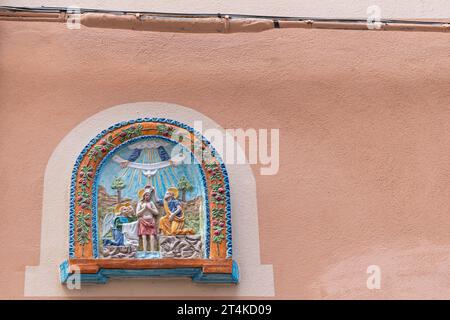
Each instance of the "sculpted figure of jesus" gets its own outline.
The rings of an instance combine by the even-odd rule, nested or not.
[[[150,240],[150,251],[156,251],[157,237],[157,232],[156,217],[159,213],[154,203],[151,199],[152,194],[155,190],[154,187],[147,186],[145,189],[140,191],[139,194],[140,201],[138,203],[136,209],[136,214],[138,217],[138,236],[142,239],[143,247],[143,251],[146,252],[147,248],[148,240]]]

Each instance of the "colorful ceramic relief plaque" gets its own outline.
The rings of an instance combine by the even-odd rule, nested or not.
[[[69,259],[60,265],[61,282],[66,283],[71,274],[80,273],[81,282],[105,283],[109,278],[128,277],[189,277],[198,282],[237,283],[239,278],[237,264],[232,259],[231,218],[230,192],[227,171],[220,157],[206,139],[189,127],[176,121],[158,118],[125,121],[103,131],[88,144],[78,157],[73,170],[70,193]]]

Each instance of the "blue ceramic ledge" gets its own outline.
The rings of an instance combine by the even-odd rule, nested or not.
[[[100,269],[96,274],[80,274],[80,283],[104,284],[111,278],[190,278],[195,282],[201,283],[232,284],[237,284],[239,281],[239,272],[237,263],[233,260],[232,269],[232,273],[228,274],[224,273],[203,273],[201,268],[187,268],[165,269]],[[67,282],[73,275],[69,273],[69,265],[67,260],[60,265],[60,282],[65,285]]]

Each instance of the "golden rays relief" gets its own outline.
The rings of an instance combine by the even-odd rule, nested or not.
[[[101,255],[106,258],[128,258],[151,259],[180,256],[202,258],[205,232],[204,205],[204,187],[201,177],[200,167],[198,163],[186,163],[185,156],[173,151],[175,143],[158,138],[149,138],[138,142],[119,148],[107,162],[101,172],[100,176],[98,206],[99,223],[101,232]],[[187,250],[179,250],[173,247],[177,236],[187,236],[191,237],[192,246]]]

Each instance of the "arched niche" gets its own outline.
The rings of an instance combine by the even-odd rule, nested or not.
[[[232,259],[231,201],[228,174],[222,159],[207,139],[190,127],[178,121],[162,118],[139,118],[116,124],[100,132],[80,153],[75,163],[71,178],[69,224],[69,258],[60,265],[61,282],[65,283],[75,271],[80,274],[81,282],[105,283],[109,278],[126,277],[189,277],[200,282],[237,283],[239,278],[237,264]]]
[[[227,131],[217,122],[193,108],[165,102],[135,102],[109,107],[95,113],[79,122],[72,124],[71,130],[66,133],[49,157],[44,173],[41,227],[39,246],[39,263],[26,266],[24,284],[24,296],[29,297],[56,297],[60,298],[75,297],[81,298],[100,297],[120,298],[125,296],[138,298],[173,297],[269,297],[275,295],[273,265],[261,263],[260,252],[259,233],[265,231],[259,228],[256,183],[250,164],[226,163],[229,179],[233,221],[233,257],[239,264],[239,285],[199,285],[188,277],[173,278],[169,281],[154,277],[141,279],[111,280],[102,285],[83,285],[79,288],[70,289],[69,285],[61,285],[60,274],[64,276],[68,269],[64,266],[58,274],[58,266],[69,257],[69,224],[71,172],[81,150],[104,128],[108,128],[117,123],[130,119],[144,118],[149,116],[176,120],[198,129],[196,123],[201,122],[201,132],[206,135],[212,130],[221,132],[227,137]],[[221,144],[213,138],[210,143],[219,151]],[[237,153],[244,150],[237,146]]]

